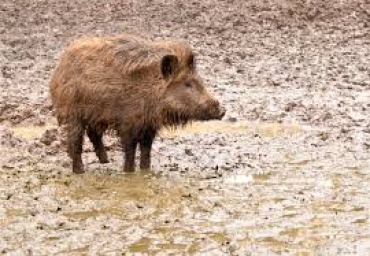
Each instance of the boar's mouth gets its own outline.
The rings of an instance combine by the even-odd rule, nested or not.
[[[192,118],[184,113],[175,111],[166,111],[164,118],[164,125],[169,126],[185,126]]]
[[[202,115],[197,118],[194,119],[201,121],[217,120],[221,120],[224,116],[224,114],[212,115],[203,115],[205,114]]]
[[[224,108],[221,108],[217,107],[219,108],[214,108],[207,111],[198,110],[194,115],[190,115],[183,112],[173,111],[166,111],[164,121],[164,125],[169,126],[184,126],[188,123],[195,120],[200,121],[216,120],[220,120],[224,117],[225,113],[226,112]]]

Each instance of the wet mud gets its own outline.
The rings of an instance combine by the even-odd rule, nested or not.
[[[3,0],[0,6],[0,254],[17,255],[154,255],[180,254],[213,255],[366,255],[370,253],[370,172],[369,149],[370,145],[369,114],[370,92],[370,4],[366,1],[189,1],[49,1]],[[183,129],[162,131],[153,147],[153,171],[139,171],[129,175],[122,172],[122,154],[117,138],[109,134],[104,137],[108,149],[110,164],[99,164],[89,142],[85,140],[83,159],[86,166],[86,174],[76,175],[71,172],[71,164],[66,154],[63,132],[52,115],[48,90],[48,80],[62,50],[70,41],[83,35],[103,35],[128,32],[151,38],[173,38],[190,43],[198,54],[198,70],[206,79],[209,88],[228,110],[223,121],[191,124]]]

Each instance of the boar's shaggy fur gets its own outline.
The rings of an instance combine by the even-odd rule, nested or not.
[[[114,37],[81,39],[71,44],[64,53],[52,77],[50,84],[50,90],[54,110],[60,124],[65,124],[67,128],[67,151],[72,159],[74,173],[83,173],[83,166],[81,157],[84,133],[86,132],[101,163],[108,162],[107,154],[102,139],[103,134],[106,129],[113,129],[117,131],[125,151],[125,171],[133,171],[135,158],[136,147],[140,143],[141,157],[140,167],[144,169],[150,169],[150,152],[154,138],[161,127],[183,125],[192,120],[198,120],[221,119],[226,112],[204,87],[201,78],[197,75],[194,63],[194,54],[188,45],[181,43],[169,41],[150,42],[140,38],[128,35],[123,35]]]

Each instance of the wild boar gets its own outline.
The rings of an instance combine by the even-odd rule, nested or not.
[[[50,91],[53,109],[60,125],[65,125],[67,134],[67,152],[72,160],[73,172],[78,173],[84,172],[81,156],[85,130],[93,146],[100,163],[107,163],[108,159],[102,138],[104,132],[108,129],[115,130],[120,138],[125,154],[124,172],[132,172],[135,168],[135,154],[138,143],[141,151],[140,169],[150,169],[151,163],[150,155],[153,141],[161,128],[168,126],[177,127],[195,120],[202,120],[221,119],[225,114],[225,110],[215,98],[206,90],[200,77],[197,73],[195,63],[195,56],[192,50],[187,44],[171,41],[150,41],[131,35],[122,35],[109,37],[97,37],[81,39],[68,46],[53,74],[50,83]]]

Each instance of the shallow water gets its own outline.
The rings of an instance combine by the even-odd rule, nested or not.
[[[292,179],[288,181],[281,180],[278,175],[268,174],[242,175],[231,175],[215,181],[172,179],[139,172],[131,175],[88,175],[73,177],[69,185],[59,187],[58,196],[65,196],[77,201],[88,201],[97,208],[93,210],[68,212],[63,214],[68,218],[74,220],[93,219],[103,215],[131,221],[132,225],[142,225],[147,228],[147,232],[128,246],[129,252],[145,252],[149,253],[162,252],[174,253],[184,252],[195,253],[229,246],[252,248],[257,251],[281,254],[287,253],[298,255],[315,255],[334,239],[345,241],[350,238],[359,240],[359,245],[366,245],[362,240],[370,239],[370,232],[364,233],[367,229],[369,213],[362,207],[358,207],[347,201],[318,196],[313,198],[311,194],[316,188],[315,180]],[[333,195],[340,192],[336,191],[340,177],[337,175],[321,182],[324,187],[331,187]],[[103,201],[104,207],[98,207]]]
[[[49,176],[42,167],[36,167],[23,177],[23,170],[17,171],[12,175],[7,171],[1,172],[3,178],[13,181],[14,187],[21,178],[26,180],[14,193],[0,214],[0,226],[16,247],[16,238],[21,226],[36,234],[39,253],[55,246],[61,253],[71,255],[90,254],[96,251],[114,252],[118,251],[148,253],[209,253],[228,254],[233,252],[270,255],[341,255],[348,252],[362,255],[370,250],[369,205],[370,175],[365,164],[346,163],[348,167],[340,167],[323,159],[315,160],[310,154],[273,150],[279,156],[276,160],[271,158],[264,169],[254,167],[246,170],[226,172],[219,176],[205,177],[201,175],[183,176],[169,173],[138,171],[128,175],[105,167],[106,171],[99,171],[99,167],[82,175],[72,175],[68,168]],[[244,123],[211,122],[207,123],[196,123],[182,130],[165,131],[160,135],[164,138],[173,138],[213,131],[219,134],[242,133],[259,135],[272,145],[281,137],[289,138],[312,131],[309,127],[295,125]],[[28,140],[38,139],[48,127],[17,127],[12,129],[15,136]],[[55,162],[59,156],[50,156],[50,162]],[[28,237],[27,242],[33,246],[34,240]],[[41,231],[36,227],[41,224],[46,226]],[[103,244],[95,248],[96,239]],[[66,236],[78,239],[69,241]],[[0,187],[2,192],[7,191],[5,187]],[[2,198],[8,197],[4,192]]]

